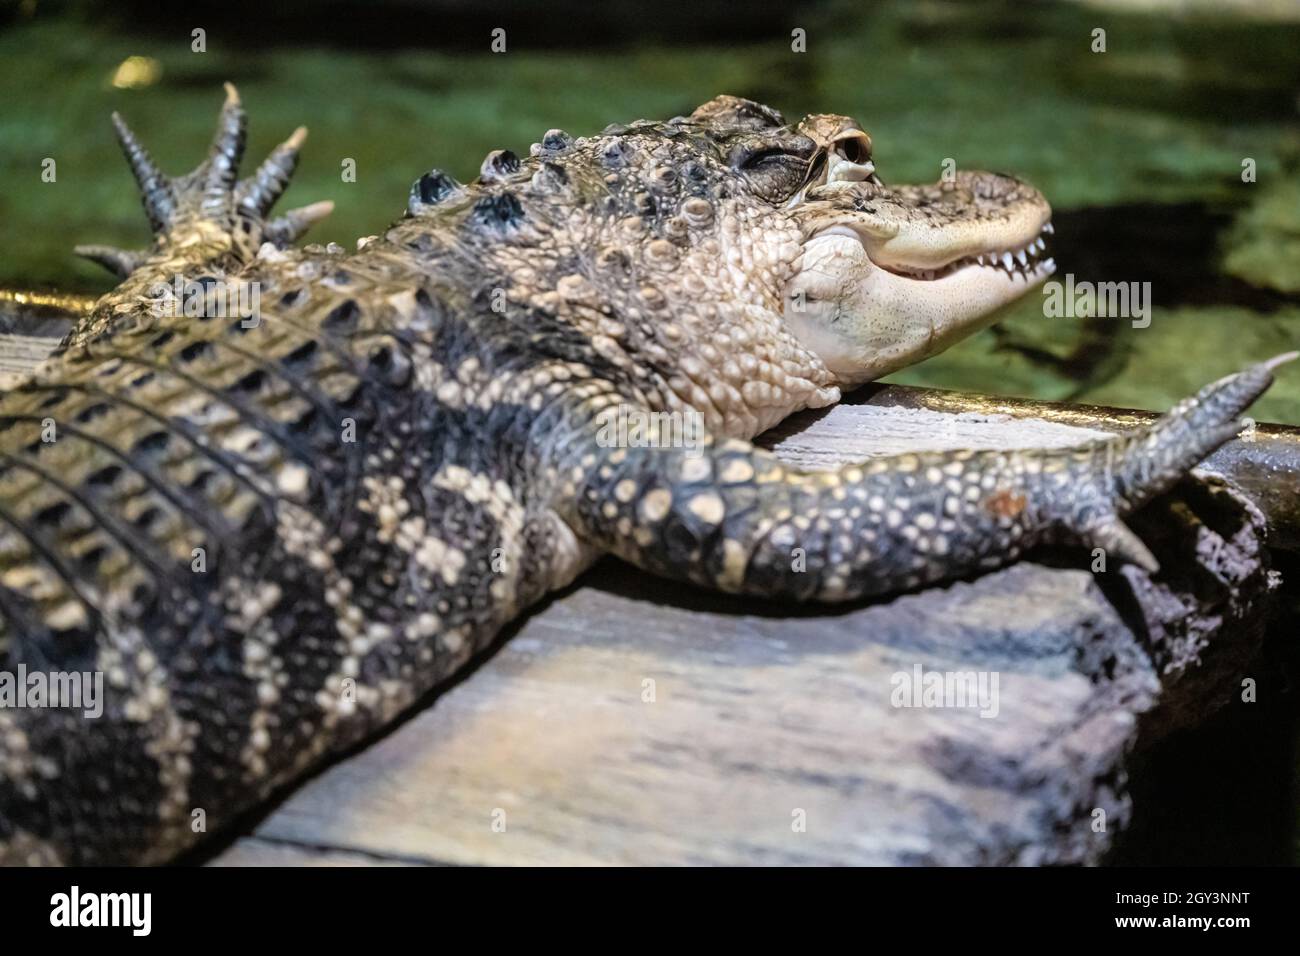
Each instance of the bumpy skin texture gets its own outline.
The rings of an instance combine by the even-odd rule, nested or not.
[[[721,97],[685,120],[612,129],[584,141],[551,131],[526,160],[495,152],[469,187],[432,172],[414,184],[408,215],[358,250],[284,248],[321,208],[269,224],[263,218],[289,176],[302,134],[295,134],[249,182],[234,181],[243,143],[243,111],[231,90],[210,160],[184,180],[165,180],[121,126],[158,238],[149,252],[88,251],[127,276],[53,359],[0,401],[0,670],[103,671],[107,700],[99,720],[70,709],[0,710],[0,861],[11,863],[163,862],[199,839],[191,821],[201,808],[209,834],[328,756],[376,732],[491,641],[505,623],[609,550],[655,572],[731,591],[824,600],[888,593],[1005,563],[1043,539],[1096,541],[1147,564],[1151,557],[1118,521],[1236,431],[1236,416],[1270,381],[1266,365],[1212,386],[1148,433],[1071,451],[902,456],[828,474],[799,474],[747,441],[796,410],[837,400],[837,378],[782,322],[783,294],[798,265],[802,226],[783,208],[819,155],[824,116],[798,131],[760,105]],[[157,316],[149,306],[152,285],[183,277],[259,284],[258,322],[228,317]],[[601,417],[618,408],[699,413],[708,427],[702,447],[613,447],[600,440]],[[792,549],[806,553],[806,571],[793,570]]]

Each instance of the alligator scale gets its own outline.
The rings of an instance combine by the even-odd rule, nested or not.
[[[114,119],[157,238],[147,251],[82,248],[122,277],[50,359],[0,399],[0,671],[103,674],[103,715],[89,719],[78,708],[0,708],[0,861],[11,863],[134,863],[166,861],[196,842],[195,811],[211,833],[342,749],[372,735],[485,648],[509,621],[608,552],[650,571],[716,589],[796,600],[839,601],[915,588],[1009,563],[1039,542],[1079,543],[1154,568],[1152,555],[1121,521],[1240,430],[1239,414],[1269,385],[1277,358],[1210,386],[1143,432],[1072,449],[903,455],[820,474],[786,467],[749,440],[797,410],[833,404],[844,390],[944,349],[1051,274],[1049,206],[1035,189],[1009,177],[969,171],[932,186],[886,186],[876,174],[868,135],[849,118],[818,114],[793,125],[760,104],[724,96],[667,123],[638,122],[578,140],[552,129],[525,159],[497,150],[471,185],[432,171],[415,181],[405,217],[352,251],[291,245],[329,206],[324,203],[268,218],[296,165],[301,129],[244,181],[236,178],[245,140],[244,109],[230,86],[209,158],[186,177],[165,177],[119,118]],[[182,315],[157,306],[179,277],[204,289],[256,288],[259,305],[253,320],[213,307]],[[602,422],[629,411],[647,415],[650,441],[601,441]],[[689,448],[659,432],[682,415],[702,422],[700,442]]]

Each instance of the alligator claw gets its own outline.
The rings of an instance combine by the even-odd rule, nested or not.
[[[235,192],[238,205],[252,215],[265,216],[285,190],[298,164],[300,150],[307,137],[307,127],[298,127],[287,140],[275,148],[252,175],[239,183]]]
[[[75,254],[100,264],[120,278],[125,278],[139,266],[146,256],[143,252],[119,249],[111,246],[90,244],[92,245],[78,245],[73,248]]]
[[[175,178],[165,175],[119,114],[114,113],[111,120],[141,193],[142,203],[156,237],[154,252],[197,246],[248,261],[265,241],[284,248],[332,210],[333,203],[321,202],[296,209],[268,222],[265,217],[288,186],[308,131],[301,127],[275,149],[249,177],[237,179],[246,140],[246,114],[235,87],[229,82],[211,146],[204,161],[190,173]],[[120,277],[126,277],[151,255],[103,246],[78,246],[77,253],[98,262]]]
[[[1273,371],[1279,366],[1300,356],[1296,351],[1257,364],[1205,386],[1194,396],[1180,402],[1148,428],[1135,434],[1115,439],[1114,488],[1120,513],[1128,513],[1170,488],[1188,471],[1243,429],[1242,413],[1273,383]]]
[[[1089,548],[1101,548],[1106,554],[1116,557],[1122,561],[1139,566],[1153,574],[1159,571],[1159,562],[1142,540],[1117,517],[1112,516],[1110,520],[1093,528],[1084,535],[1084,543]]]
[[[162,232],[172,215],[175,207],[175,196],[171,179],[160,171],[151,156],[135,136],[119,113],[113,111],[111,118],[118,139],[141,193],[142,202],[155,234]]]
[[[1275,368],[1300,356],[1300,352],[1290,352],[1257,364],[1205,386],[1197,394],[1176,404],[1169,412],[1144,429],[1072,451],[1073,464],[1062,473],[1060,489],[1065,509],[1054,517],[1062,526],[1089,547],[1100,547],[1113,556],[1155,572],[1159,564],[1144,543],[1123,523],[1122,518],[1171,488],[1193,468],[1246,427],[1241,415],[1272,383]]]
[[[326,200],[290,210],[267,223],[264,230],[264,239],[280,247],[286,246],[297,240],[317,222],[323,219],[333,211],[334,202]]]

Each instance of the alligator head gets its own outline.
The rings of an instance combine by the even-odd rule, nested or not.
[[[785,315],[792,330],[823,359],[844,385],[854,385],[926,358],[982,327],[1003,307],[1051,275],[1055,267],[1045,244],[1052,231],[1049,206],[1039,191],[1012,177],[987,172],[959,171],[929,185],[885,186],[875,173],[869,135],[848,117],[821,115],[806,118],[797,129],[818,143],[807,181],[785,206],[805,235],[800,268],[787,287]]]
[[[921,360],[980,328],[999,310],[1053,272],[1044,244],[1051,210],[1039,192],[1011,177],[966,171],[929,186],[886,186],[876,173],[868,133],[846,116],[815,115],[790,125],[776,111],[748,100],[724,95],[677,119],[610,127],[597,136],[575,139],[555,129],[522,160],[502,150],[485,159],[479,180],[465,187],[434,171],[413,187],[409,219],[389,233],[388,240],[429,253],[426,272],[480,269],[480,283],[528,307],[527,315],[553,315],[567,328],[579,327],[609,365],[626,372],[649,401],[671,408],[695,408],[718,432],[749,437],[803,407],[824,406],[848,388]]]
[[[775,111],[746,100],[723,95],[696,109],[692,121],[731,130],[741,145],[731,153],[737,173],[748,181],[755,196],[778,206],[800,226],[803,242],[799,266],[783,292],[788,327],[825,362],[843,386],[856,385],[926,358],[982,327],[1003,307],[1051,275],[1055,268],[1044,239],[1052,232],[1049,206],[1039,191],[1012,177],[987,172],[955,171],[931,185],[886,186],[876,173],[870,135],[852,118],[828,114],[810,115],[791,129]]]

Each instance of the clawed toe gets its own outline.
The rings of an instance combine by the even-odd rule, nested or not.
[[[1152,573],[1159,571],[1159,563],[1144,542],[1116,516],[1083,535],[1086,546],[1101,548],[1107,555],[1116,557],[1125,562],[1137,565]]]
[[[162,173],[151,156],[117,112],[112,115],[114,127],[140,191],[144,208],[156,238],[155,249],[218,245],[243,262],[252,257],[264,241],[283,247],[293,242],[334,208],[331,202],[319,202],[290,211],[268,222],[265,217],[286,189],[295,170],[307,132],[302,126],[272,151],[252,175],[241,181],[237,176],[246,141],[246,114],[234,85],[225,84],[226,96],[209,153],[201,164],[185,176],[170,177]],[[141,265],[152,253],[95,245],[78,246],[75,251],[124,278]]]
[[[1288,352],[1225,377],[1203,388],[1194,396],[1179,403],[1167,414],[1143,431],[1116,439],[1111,443],[1117,508],[1120,514],[1125,514],[1168,489],[1193,467],[1246,427],[1241,415],[1273,383],[1273,370],[1300,356],[1298,352]]]

